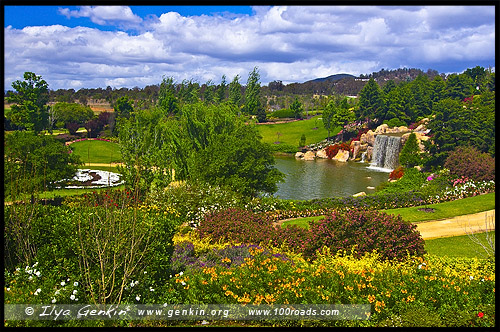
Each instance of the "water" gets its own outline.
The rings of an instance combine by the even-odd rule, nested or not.
[[[276,168],[286,175],[285,182],[278,184],[278,190],[273,196],[285,199],[307,200],[316,198],[339,197],[349,196],[361,192],[369,194],[376,191],[367,187],[373,188],[388,180],[388,173],[370,169],[368,163],[355,162],[351,161],[345,163],[327,159],[317,159],[313,161],[298,160],[293,157],[285,157],[279,156],[275,157],[276,163]]]
[[[372,168],[383,168],[390,171],[397,167],[399,163],[399,155],[401,147],[401,137],[393,136],[377,135],[375,139],[372,160]]]

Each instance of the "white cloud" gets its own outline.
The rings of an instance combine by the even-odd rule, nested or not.
[[[408,66],[438,69],[434,65],[456,61],[469,61],[476,67],[478,60],[494,62],[495,28],[493,7],[444,7],[300,6],[253,7],[254,15],[183,16],[174,12],[164,13],[158,17],[140,18],[129,7],[117,6],[80,7],[76,10],[60,9],[60,13],[69,18],[87,17],[96,24],[118,26],[117,31],[103,31],[90,27],[38,26],[15,29],[9,26],[5,30],[5,85],[10,86],[11,82],[22,77],[23,71],[33,71],[43,76],[52,89],[81,85],[85,87],[132,87],[160,83],[163,75],[172,76],[178,82],[191,79],[203,83],[210,79],[217,83],[224,74],[229,82],[237,73],[245,84],[249,72],[258,65],[263,85],[278,79],[285,83],[300,82],[337,73],[366,74],[385,68],[397,68],[403,63]],[[460,21],[466,17],[468,22]]]

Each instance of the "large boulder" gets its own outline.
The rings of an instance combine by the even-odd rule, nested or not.
[[[294,157],[299,159],[304,157],[304,153],[299,151],[300,152],[298,152],[294,155],[296,156]]]
[[[336,161],[346,162],[349,158],[349,151],[343,150],[339,150],[335,157],[332,159],[338,160]]]
[[[352,160],[356,159],[359,153],[360,149],[361,142],[359,141],[352,141],[350,147],[353,152],[351,158]]]
[[[316,152],[316,156],[317,158],[328,159],[327,152],[326,154],[326,149],[321,149]]]
[[[311,151],[306,151],[308,152],[304,153],[303,160],[315,160],[316,155],[315,152]]]
[[[372,146],[374,145],[375,137],[374,132],[371,130],[367,131],[369,132],[363,134],[360,136],[360,140],[361,144],[368,144]]]
[[[386,124],[381,124],[383,125],[379,125],[376,129],[374,133],[377,134],[384,134],[388,132],[389,126]]]

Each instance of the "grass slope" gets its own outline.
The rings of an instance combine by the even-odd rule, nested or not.
[[[74,153],[80,156],[84,163],[112,163],[121,161],[121,155],[118,144],[110,142],[97,140],[86,140],[73,143],[70,146]]]
[[[303,134],[306,136],[306,145],[319,142],[327,138],[328,134],[327,130],[324,128],[321,116],[316,116],[310,119],[285,123],[271,124],[263,124],[257,125],[257,128],[262,137],[262,141],[266,143],[275,144],[275,142],[280,142],[279,145],[289,145],[294,147],[298,147],[300,139]],[[336,135],[341,129],[337,128],[329,133],[331,136]],[[279,137],[277,133],[280,133]]]

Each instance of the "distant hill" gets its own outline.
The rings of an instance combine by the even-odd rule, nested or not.
[[[322,78],[318,78],[308,81],[307,81],[303,83],[314,82],[319,82],[330,81],[332,82],[337,81],[344,78],[356,78],[356,76],[349,74],[335,74],[327,77]]]

